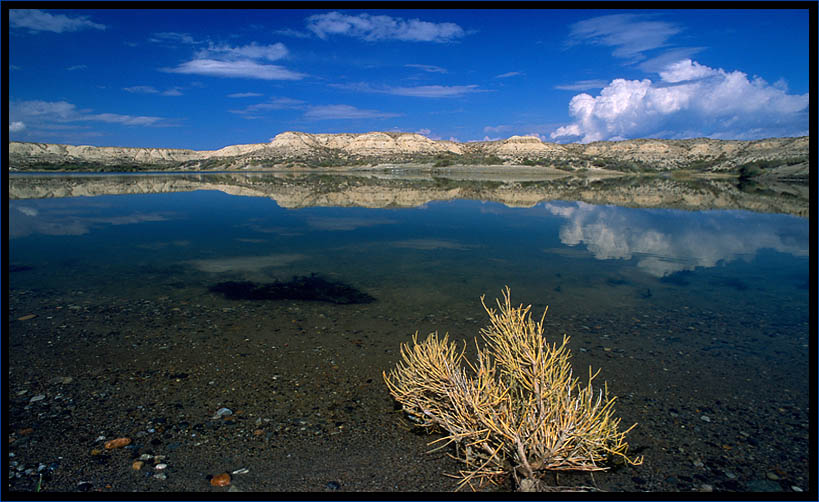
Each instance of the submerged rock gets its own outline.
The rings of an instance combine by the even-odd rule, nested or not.
[[[320,276],[313,274],[309,276],[296,276],[288,282],[256,283],[249,281],[230,281],[218,283],[208,288],[212,292],[222,293],[226,298],[233,300],[293,300],[320,301],[338,304],[357,304],[370,303],[375,300],[372,296],[343,283],[328,280]]]

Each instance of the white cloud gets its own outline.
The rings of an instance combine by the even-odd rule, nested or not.
[[[403,66],[411,68],[416,68],[427,72],[434,73],[447,73],[446,69],[438,66],[421,64],[406,64]]]
[[[157,89],[151,86],[134,86],[130,87],[123,88],[126,92],[144,94],[155,94],[160,92]]]
[[[598,206],[580,202],[569,203],[547,203],[543,206],[553,214],[566,220],[558,232],[561,242],[572,247],[583,243],[591,254],[599,260],[636,259],[636,266],[655,277],[663,277],[682,270],[693,270],[698,267],[712,267],[738,259],[752,257],[761,249],[772,249],[797,256],[809,256],[807,229],[795,219],[785,221],[780,217],[768,215],[753,219],[734,213],[684,213],[674,216],[674,225],[670,226],[662,214],[612,206]]]
[[[412,97],[439,98],[459,97],[469,93],[478,92],[486,92],[479,89],[477,85],[444,86],[438,85],[431,85],[411,87],[374,87],[367,83],[355,83],[351,84],[330,84],[330,86],[338,88],[362,92],[386,94]]]
[[[688,137],[701,136],[718,138],[757,139],[762,137],[808,135],[808,95],[791,95],[780,85],[771,85],[760,78],[749,79],[745,73],[711,68],[690,60],[682,60],[667,66],[659,73],[659,81],[614,79],[595,97],[585,93],[574,96],[569,105],[569,113],[575,119],[573,123],[559,128],[551,134],[551,138],[578,139],[583,142],[642,137]]]
[[[9,132],[18,132],[23,131],[26,127],[23,121],[16,121],[15,122],[11,122],[9,125]]]
[[[160,94],[164,96],[181,96],[182,92],[177,88],[173,88],[163,91],[158,91],[155,87],[151,86],[146,86],[135,86],[123,88],[126,92],[132,93],[143,94]]]
[[[25,124],[26,129],[58,129],[65,128],[67,124],[79,122],[93,122],[116,123],[131,126],[157,126],[168,125],[163,117],[129,115],[110,113],[93,113],[89,110],[78,110],[74,104],[65,101],[51,102],[34,100],[32,101],[16,101],[10,103],[9,112],[11,119],[11,124],[18,123]]]
[[[165,44],[170,43],[194,44],[198,43],[192,36],[186,33],[170,32],[162,32],[160,33],[155,33],[150,36],[149,41],[155,43],[161,43]]]
[[[38,10],[18,9],[9,9],[9,25],[13,28],[24,28],[33,32],[44,31],[48,31],[58,33],[76,31],[87,29],[98,29],[105,30],[105,26],[101,24],[95,23],[89,20],[87,16],[71,17],[60,14],[52,14]]]
[[[66,68],[67,71],[73,71],[77,70],[86,69],[87,67],[86,65],[82,64],[81,65],[77,65],[71,66]]]
[[[557,85],[556,84],[555,88],[561,90],[581,91],[585,90],[596,89],[605,87],[609,82],[605,80],[582,80],[571,84]]]
[[[571,25],[569,38],[567,45],[575,45],[583,42],[614,47],[613,56],[636,61],[644,59],[644,52],[666,46],[669,38],[683,30],[677,26],[667,22],[650,20],[651,16],[628,14],[615,14],[591,18]]]
[[[247,116],[245,118],[257,118],[250,116],[263,112],[275,110],[292,109],[296,109],[303,108],[305,104],[303,101],[285,97],[271,99],[270,101],[256,104],[250,105],[243,109],[239,110],[231,110],[229,112]]]
[[[223,45],[211,45],[206,49],[199,51],[196,58],[203,59],[211,58],[244,59],[266,59],[270,61],[281,59],[287,56],[288,51],[284,44],[278,43],[264,46],[253,43],[244,46],[234,47]]]
[[[307,119],[317,120],[336,119],[352,119],[375,118],[386,118],[399,116],[399,114],[380,112],[375,110],[359,109],[349,105],[340,104],[338,105],[328,105],[310,106],[303,116]]]
[[[279,65],[260,64],[250,60],[242,60],[230,61],[210,59],[196,59],[183,63],[174,68],[166,68],[162,71],[176,73],[235,78],[252,78],[266,80],[298,80],[303,78],[307,75],[292,71]]]
[[[418,19],[407,20],[383,15],[370,15],[365,13],[355,16],[334,12],[314,15],[307,18],[307,29],[320,38],[325,39],[332,35],[344,35],[362,39],[367,41],[388,40],[446,42],[462,37],[466,34],[461,27],[453,23],[437,23],[422,21]]]
[[[507,78],[515,76],[522,76],[526,73],[513,71],[514,72],[509,72],[501,74],[495,76],[495,78]]]
[[[281,43],[262,45],[253,42],[248,45],[234,47],[226,45],[218,45],[210,44],[208,48],[197,51],[193,60],[181,64],[173,68],[162,68],[166,72],[234,78],[250,78],[266,80],[300,80],[307,75],[290,70],[282,66],[267,64],[259,61],[274,61],[288,56],[288,49]]]
[[[260,93],[250,92],[246,92],[244,93],[235,93],[227,95],[227,97],[232,98],[238,98],[255,97],[259,97],[264,95]]]

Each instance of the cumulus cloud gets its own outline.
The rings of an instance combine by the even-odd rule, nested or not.
[[[26,127],[23,121],[15,121],[15,122],[11,122],[9,125],[9,131],[12,132],[18,132],[23,131]]]
[[[365,13],[355,16],[334,12],[311,16],[307,18],[307,29],[323,40],[332,35],[345,35],[369,41],[386,40],[441,42],[447,42],[463,37],[466,33],[461,27],[453,23],[435,23],[415,19],[407,20],[384,15],[370,15]]]
[[[639,137],[660,137],[675,138],[700,136],[729,139],[757,139],[762,137],[808,135],[808,94],[792,95],[780,84],[771,85],[759,77],[750,78],[743,72],[711,68],[687,59],[666,66],[659,74],[659,81],[614,79],[595,97],[585,93],[574,96],[569,105],[569,112],[575,121],[554,131],[551,135],[552,139],[564,138],[584,142],[625,139]]]
[[[35,32],[46,31],[58,33],[77,31],[85,29],[96,29],[105,30],[105,26],[101,24],[95,23],[89,20],[87,16],[79,16],[71,17],[60,14],[51,14],[40,10],[20,9],[9,9],[9,25],[13,28],[23,28]]]
[[[749,219],[736,212],[716,212],[694,213],[669,211],[665,212],[650,212],[611,206],[597,206],[581,202],[567,203],[548,203],[544,205],[547,211],[566,220],[559,230],[559,237],[562,243],[571,246],[584,245],[594,257],[601,260],[634,259],[639,268],[656,277],[662,277],[684,270],[693,270],[699,267],[709,268],[738,259],[752,257],[761,249],[771,249],[796,256],[809,256],[807,228],[800,220],[774,215],[762,215]]]
[[[360,109],[349,105],[340,104],[336,105],[326,105],[310,106],[304,115],[304,118],[314,120],[339,119],[353,119],[376,118],[386,118],[399,116],[399,114],[381,112],[374,110]]]

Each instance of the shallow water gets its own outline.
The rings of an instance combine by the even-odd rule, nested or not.
[[[396,362],[398,345],[415,332],[446,331],[458,339],[471,340],[485,323],[480,296],[493,300],[507,284],[516,303],[531,304],[538,315],[548,304],[547,333],[552,337],[570,334],[575,368],[600,367],[625,425],[640,424],[628,437],[632,448],[646,457],[645,465],[595,477],[604,488],[631,491],[699,490],[703,485],[725,491],[808,488],[807,443],[809,362],[809,221],[795,216],[744,211],[694,211],[629,208],[572,201],[548,201],[525,209],[472,200],[433,201],[415,208],[312,207],[286,210],[270,198],[232,195],[215,191],[10,200],[9,205],[9,382],[12,429],[33,427],[33,435],[17,435],[34,463],[50,463],[59,451],[92,450],[96,435],[135,435],[150,428],[157,414],[172,422],[205,422],[221,405],[246,410],[248,438],[298,445],[303,421],[322,439],[353,429],[390,428],[388,440],[416,445],[390,458],[392,444],[379,447],[380,462],[402,462],[425,451],[424,440],[398,425],[379,375]],[[286,300],[232,300],[210,289],[229,280],[267,284],[313,274],[351,286],[376,299],[372,304],[354,305]],[[320,490],[337,478],[349,490],[451,490],[448,478],[429,482],[428,463],[402,481],[371,475],[321,473],[317,481],[280,470],[245,486],[257,490]],[[101,467],[63,459],[48,480],[56,490],[77,490],[75,476],[100,477],[94,484],[137,490],[210,489],[181,465],[163,484],[131,479],[107,464]],[[47,446],[36,434],[54,431],[36,414],[37,410],[72,421],[99,422],[98,428],[71,424],[75,443]],[[223,434],[216,440],[242,463],[253,461]],[[194,442],[185,426],[167,428],[175,443]],[[145,383],[145,371],[187,375]],[[186,455],[204,465],[214,460],[192,446]],[[103,402],[78,406],[87,392],[104,393]],[[57,388],[47,382],[56,375],[71,376],[74,383]],[[355,397],[328,407],[329,395],[349,394],[352,387]],[[16,489],[31,489],[32,477],[13,478]],[[38,392],[47,395],[40,404],[27,401]],[[58,394],[75,405],[53,404]]]

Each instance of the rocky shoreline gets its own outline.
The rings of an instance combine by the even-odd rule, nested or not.
[[[315,134],[288,131],[279,134],[268,143],[233,145],[212,151],[160,148],[103,147],[13,142],[9,142],[8,171],[54,170],[63,171],[236,170],[286,168],[291,169],[323,167],[380,167],[391,164],[438,167],[459,166],[533,166],[573,173],[593,169],[601,169],[631,173],[648,173],[682,169],[702,173],[726,173],[743,177],[772,176],[781,178],[804,179],[809,176],[809,137],[775,138],[750,141],[700,138],[680,140],[642,139],[575,144],[548,143],[531,136],[513,136],[504,140],[461,143],[432,139],[413,133],[375,132],[360,134]]]

